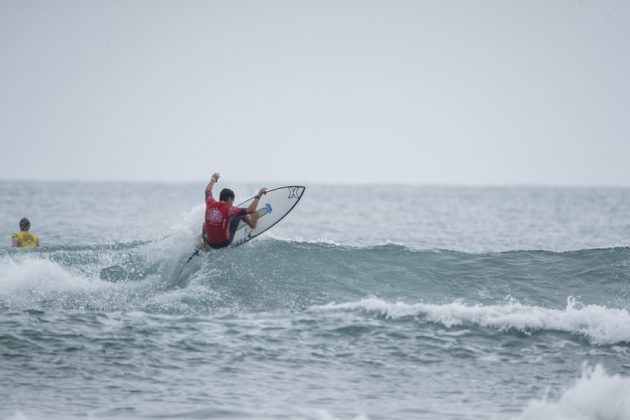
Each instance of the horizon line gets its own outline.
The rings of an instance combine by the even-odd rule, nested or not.
[[[518,183],[472,183],[406,182],[393,181],[367,182],[332,182],[320,181],[316,182],[296,181],[292,182],[273,180],[264,180],[263,182],[286,185],[299,185],[353,187],[359,186],[398,187],[421,187],[444,188],[614,188],[625,189],[630,188],[630,184],[594,184],[560,183],[530,183],[526,182]],[[207,183],[207,180],[160,180],[138,179],[74,179],[70,178],[64,179],[10,179],[0,178],[0,183],[58,183],[113,184],[184,184]],[[262,181],[246,181],[236,179],[231,184],[257,184]]]

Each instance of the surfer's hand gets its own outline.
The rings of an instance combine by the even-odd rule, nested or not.
[[[212,175],[211,180],[214,180],[214,182],[218,182],[218,180],[220,176],[221,175],[217,172]]]
[[[261,196],[267,193],[268,189],[267,191],[267,188],[261,188],[258,194],[260,196]]]

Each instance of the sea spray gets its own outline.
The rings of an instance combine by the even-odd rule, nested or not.
[[[594,367],[586,365],[583,369],[581,376],[570,388],[565,391],[557,401],[552,401],[548,398],[532,401],[520,416],[514,420],[537,420],[541,419],[552,420],[630,420],[630,378],[617,375],[609,375],[600,364]]]

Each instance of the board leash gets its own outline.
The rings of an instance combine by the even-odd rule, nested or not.
[[[184,266],[194,258],[194,257],[199,255],[200,251],[200,249],[196,249],[194,252],[187,260],[184,264]]]

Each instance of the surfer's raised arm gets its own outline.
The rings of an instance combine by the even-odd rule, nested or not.
[[[205,191],[206,193],[211,192],[214,185],[218,180],[220,176],[221,175],[217,172],[212,175],[211,179],[207,185]]]

